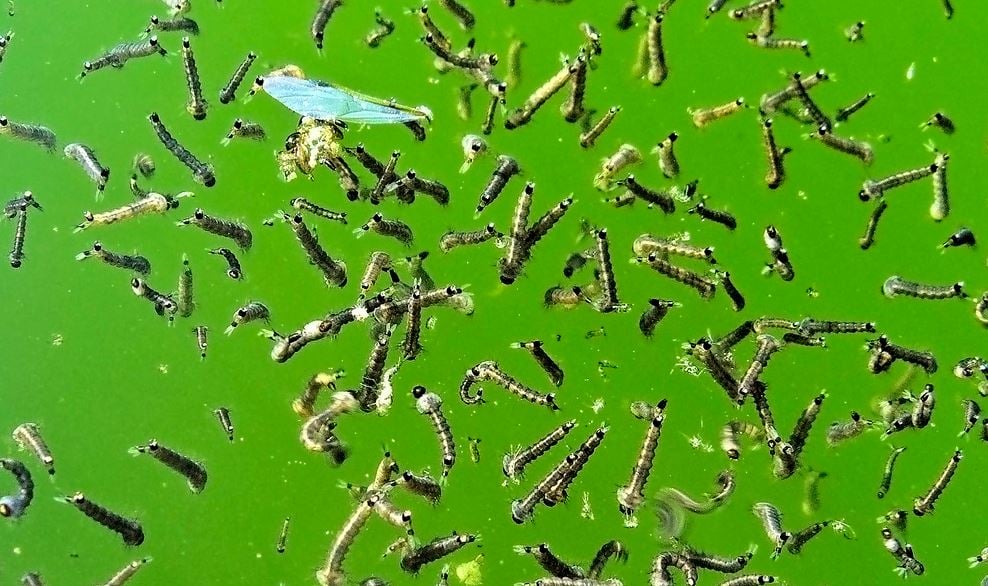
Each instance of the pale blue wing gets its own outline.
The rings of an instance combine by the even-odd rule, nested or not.
[[[422,111],[386,102],[321,82],[284,76],[264,78],[263,89],[270,95],[297,114],[321,120],[335,120],[359,124],[393,124],[428,118],[428,114]]]

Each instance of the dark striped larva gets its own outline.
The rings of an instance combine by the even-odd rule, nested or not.
[[[27,234],[27,206],[23,204],[17,214],[17,224],[14,228],[14,242],[10,249],[9,259],[11,268],[18,269],[24,262],[24,241]]]
[[[652,154],[657,154],[659,167],[664,176],[668,178],[674,178],[678,176],[680,172],[680,166],[677,158],[674,152],[674,145],[679,136],[677,132],[672,132],[664,139],[657,144],[652,150]]]
[[[554,446],[564,439],[577,424],[575,420],[570,420],[557,427],[531,445],[514,452],[506,454],[502,461],[502,471],[506,477],[517,481],[523,474],[525,467],[548,452]]]
[[[880,198],[871,212],[864,234],[859,240],[859,245],[862,250],[870,248],[874,243],[879,221],[886,210],[888,206],[886,198]]]
[[[634,145],[625,143],[621,145],[614,154],[604,159],[602,165],[601,170],[594,178],[593,184],[598,189],[605,190],[610,188],[616,175],[620,173],[627,167],[640,163],[642,159],[641,153]]]
[[[746,38],[758,47],[772,49],[791,49],[798,50],[808,57],[810,57],[809,42],[806,40],[777,38],[772,36],[767,36],[761,35],[755,32],[746,33]]]
[[[465,173],[477,159],[479,157],[487,153],[487,143],[482,137],[472,134],[467,134],[461,140],[461,146],[464,157],[464,162],[459,169],[459,173]]]
[[[290,523],[290,517],[286,517],[283,522],[277,539],[275,548],[276,552],[280,554],[285,552],[289,533]]]
[[[439,537],[419,547],[406,552],[400,560],[400,567],[408,573],[415,574],[425,565],[436,561],[452,554],[468,544],[475,542],[479,536],[472,534],[458,534],[454,532],[451,536]]]
[[[554,577],[561,578],[585,578],[585,572],[579,566],[565,562],[550,550],[549,545],[545,543],[541,543],[533,546],[525,546],[517,545],[513,548],[515,553],[522,555],[531,555],[543,570],[544,570]]]
[[[667,314],[670,308],[679,306],[680,304],[674,301],[663,300],[661,299],[653,298],[649,300],[649,306],[642,315],[639,320],[639,328],[643,335],[650,337],[653,335],[655,328],[658,324]]]
[[[54,151],[56,143],[56,136],[54,132],[45,126],[15,122],[10,120],[5,116],[0,116],[0,135],[7,135],[17,139],[33,142],[43,147],[50,152]]]
[[[187,167],[192,173],[194,179],[201,184],[208,188],[212,187],[217,183],[212,167],[202,162],[176,140],[162,123],[157,113],[153,111],[148,118],[158,138],[165,148],[171,152],[176,159]]]
[[[406,246],[411,246],[413,239],[412,230],[408,225],[396,220],[387,220],[381,213],[375,213],[368,222],[353,232],[359,237],[369,231],[392,238],[400,242]]]
[[[439,245],[440,250],[444,253],[461,246],[471,246],[480,244],[494,238],[502,239],[505,234],[498,232],[493,223],[490,223],[482,229],[468,232],[461,232],[451,231],[446,233],[440,238]]]
[[[763,143],[768,162],[768,169],[765,176],[766,185],[771,189],[776,189],[784,182],[785,175],[783,161],[783,153],[776,143],[772,125],[772,119],[768,118],[762,118],[761,123]]]
[[[360,280],[360,298],[365,297],[368,290],[374,286],[382,272],[388,271],[392,270],[392,261],[391,257],[388,253],[381,251],[374,251],[371,255]]]
[[[397,528],[402,529],[410,536],[415,534],[412,528],[412,512],[409,510],[402,510],[397,507],[386,497],[382,497],[378,502],[374,509],[376,514],[384,521]]]
[[[110,174],[109,168],[103,167],[99,162],[93,150],[88,146],[78,143],[68,144],[64,149],[65,156],[78,162],[86,174],[97,186],[97,197],[101,197]]]
[[[412,493],[422,497],[433,504],[436,504],[440,500],[442,492],[442,486],[434,479],[428,475],[418,475],[406,470],[399,479],[391,482],[392,486],[400,486]]]
[[[589,65],[589,59],[582,60],[578,59],[575,64],[573,73],[570,79],[570,94],[560,107],[560,111],[563,116],[564,120],[570,123],[574,123],[581,119],[585,113],[584,99],[586,91],[586,84]]]
[[[804,409],[796,423],[788,441],[792,448],[792,459],[798,461],[799,456],[804,448],[810,432],[817,417],[827,396],[826,392],[821,392],[815,397],[808,406]]]
[[[841,334],[875,332],[876,324],[873,322],[864,322],[842,321],[818,320],[811,318],[805,318],[797,323],[797,330],[799,334],[806,336],[811,336],[818,333]]]
[[[742,402],[747,395],[751,393],[759,378],[763,370],[766,368],[771,357],[783,347],[776,338],[767,334],[761,334],[756,337],[757,348],[754,355],[745,373],[738,383],[738,403]]]
[[[300,212],[290,217],[288,213],[283,215],[284,220],[290,224],[298,242],[312,265],[319,269],[327,286],[345,287],[348,278],[346,264],[342,261],[333,259],[320,244],[315,234],[305,225]]]
[[[371,48],[375,48],[379,47],[383,40],[392,34],[395,29],[395,23],[391,20],[381,14],[381,12],[378,8],[375,12],[375,22],[377,26],[370,31],[364,38],[366,45]]]
[[[668,68],[666,63],[662,35],[662,26],[665,14],[661,11],[657,11],[649,21],[649,25],[645,35],[646,42],[647,68],[645,76],[649,83],[656,86],[661,85],[666,79],[668,75]]]
[[[964,409],[964,429],[957,435],[960,436],[969,433],[979,422],[982,410],[979,404],[973,400],[965,400],[961,402]]]
[[[321,0],[313,19],[310,29],[311,35],[315,43],[316,47],[320,52],[323,48],[325,30],[331,17],[337,8],[344,4],[341,0]]]
[[[490,135],[493,130],[495,116],[501,103],[501,98],[496,94],[491,96],[481,125],[482,134],[486,135]]]
[[[139,522],[119,515],[89,500],[82,492],[78,492],[73,495],[63,497],[64,501],[72,505],[90,519],[110,530],[120,535],[126,545],[133,546],[141,545],[144,541],[144,532]]]
[[[895,188],[900,187],[932,175],[937,171],[938,165],[935,163],[932,164],[898,173],[879,180],[867,180],[863,183],[862,188],[859,192],[859,199],[864,201],[883,196],[885,192]]]
[[[635,198],[639,198],[647,202],[651,206],[658,206],[664,213],[669,214],[675,212],[675,200],[669,192],[652,190],[644,186],[637,181],[634,175],[629,175],[625,178],[615,183],[623,186],[627,189],[629,194]]]
[[[33,423],[23,423],[15,428],[12,433],[12,438],[22,450],[30,451],[35,455],[45,468],[49,475],[54,475],[55,471],[54,463],[54,459],[48,446],[41,434],[37,425]]]
[[[691,115],[694,125],[699,128],[703,128],[712,122],[718,120],[747,108],[747,105],[743,97],[739,98],[729,103],[708,108],[704,108],[688,109],[688,113]]]
[[[656,412],[650,422],[628,483],[617,490],[617,499],[621,513],[628,516],[633,515],[644,500],[644,489],[654,463],[655,455],[661,434],[667,400],[663,399],[656,404]]]
[[[166,295],[152,288],[147,282],[140,278],[135,278],[131,280],[132,290],[134,294],[147,300],[152,303],[156,312],[160,316],[168,316],[171,321],[177,310],[177,305],[170,295]]]
[[[528,231],[528,220],[535,187],[534,183],[528,181],[519,196],[512,217],[508,242],[504,255],[499,263],[499,278],[503,284],[510,285],[515,281],[529,255],[531,248],[527,243]]]
[[[846,107],[839,109],[834,118],[836,122],[845,122],[854,114],[860,110],[869,103],[874,98],[876,94],[869,92]]]
[[[151,266],[149,259],[139,255],[131,255],[115,253],[105,249],[99,240],[93,243],[91,249],[82,252],[76,255],[75,259],[79,261],[89,258],[96,258],[108,265],[124,269],[144,275],[150,274]]]
[[[833,446],[839,443],[856,437],[874,425],[873,420],[864,419],[857,411],[851,411],[849,422],[834,422],[828,428],[826,434],[826,438],[828,445]]]
[[[646,264],[655,271],[681,283],[695,289],[700,296],[706,299],[712,298],[716,291],[716,283],[710,279],[700,274],[685,268],[671,264],[669,261],[659,257],[654,251],[644,258],[635,259],[639,262]]]
[[[192,115],[195,120],[200,121],[206,119],[207,109],[207,103],[204,98],[202,92],[202,86],[195,57],[191,45],[189,37],[183,37],[182,42],[182,55],[184,68],[189,96],[186,107],[187,112]]]
[[[746,304],[746,300],[731,278],[730,272],[726,271],[722,271],[714,269],[713,274],[718,277],[721,285],[731,301],[732,305],[734,311],[739,312],[743,310]]]
[[[422,304],[421,300],[422,294],[420,282],[416,281],[413,285],[408,304],[406,333],[401,345],[402,352],[404,360],[414,360],[422,350],[421,340],[422,318]]]
[[[606,111],[601,118],[588,129],[580,134],[579,143],[582,148],[589,148],[593,146],[595,142],[607,128],[621,110],[621,106],[613,106]]]
[[[603,572],[608,562],[613,558],[617,559],[624,563],[628,560],[628,552],[626,546],[621,542],[617,540],[612,540],[603,544],[599,549],[590,563],[587,570],[587,577],[593,579],[598,579]]]
[[[794,81],[791,80],[787,87],[772,94],[766,94],[761,97],[760,104],[760,109],[767,113],[771,113],[777,110],[781,106],[792,100],[797,98],[798,89]],[[829,80],[830,78],[826,71],[821,69],[806,79],[801,79],[802,86],[804,90],[808,90],[823,81]]]
[[[602,293],[601,301],[596,304],[597,309],[604,313],[615,311],[620,311],[625,307],[619,302],[617,286],[610,254],[606,228],[597,231],[596,236],[597,249],[598,277]]]
[[[963,282],[958,282],[948,285],[931,285],[908,281],[897,275],[893,275],[886,280],[882,287],[882,292],[886,297],[891,298],[901,295],[923,299],[948,299],[956,297],[968,297],[963,290]]]
[[[570,80],[578,65],[568,61],[563,64],[560,70],[534,91],[525,101],[523,105],[509,114],[504,123],[504,127],[509,130],[517,128],[528,123],[536,112]],[[576,61],[586,61],[586,56],[582,51],[578,56]]]
[[[140,445],[133,448],[137,454],[148,454],[169,468],[182,475],[186,480],[191,491],[199,494],[205,487],[208,478],[206,470],[201,464],[167,447],[161,445],[153,439],[146,445]]]
[[[559,222],[568,211],[574,202],[572,195],[561,200],[531,224],[525,235],[525,244],[526,250],[525,254],[529,254],[532,247],[544,237],[555,224]]]
[[[946,134],[953,134],[955,131],[955,126],[952,120],[943,113],[938,111],[920,127],[924,130],[931,127],[935,127],[940,129]]]
[[[252,234],[250,230],[240,223],[222,219],[208,215],[201,208],[197,208],[191,216],[175,223],[180,226],[193,225],[212,234],[233,240],[242,250],[250,250],[252,243]]]
[[[239,280],[243,278],[243,273],[239,259],[236,256],[234,252],[227,248],[217,248],[213,249],[207,249],[207,252],[214,255],[221,256],[227,261],[227,269],[226,273],[228,277],[235,280]]]
[[[688,210],[688,214],[695,214],[704,220],[709,220],[722,225],[730,230],[734,230],[737,226],[737,221],[735,217],[727,211],[714,209],[707,207],[704,201],[701,201]]]
[[[711,264],[716,264],[713,247],[706,247],[702,248],[687,243],[665,238],[657,238],[649,234],[641,234],[632,244],[634,255],[644,257],[652,253],[662,256],[671,255],[704,260]]]
[[[803,106],[818,128],[829,130],[834,126],[829,118],[811,98],[802,79],[802,75],[798,72],[793,72],[792,77],[793,87],[795,91],[795,96]],[[808,45],[804,40],[800,45],[806,55],[809,56]],[[787,42],[783,40],[776,40],[776,42]]]
[[[475,215],[479,215],[485,208],[495,201],[502,192],[512,176],[519,174],[521,170],[517,161],[511,157],[506,155],[499,155],[496,161],[495,168],[491,177],[484,189],[482,191],[476,209]]]
[[[949,154],[938,152],[935,159],[934,164],[936,168],[932,176],[933,200],[929,210],[930,216],[936,221],[941,221],[946,218],[950,210],[947,180],[947,167],[949,159]]]
[[[403,187],[414,192],[424,193],[435,199],[439,204],[444,206],[449,203],[450,195],[448,188],[440,182],[435,180],[420,177],[414,169],[409,169],[404,176],[387,188],[385,192],[398,191],[400,200],[401,187]]]
[[[784,545],[792,536],[791,532],[785,531],[782,527],[782,516],[779,510],[772,504],[765,502],[759,502],[752,506],[752,511],[761,521],[765,532],[772,542],[775,548],[771,556],[773,560],[778,557]]]
[[[11,473],[17,483],[18,488],[16,494],[0,496],[0,517],[7,518],[18,518],[24,515],[27,509],[33,500],[35,484],[29,470],[23,463],[17,460],[5,458],[0,458],[0,468],[6,470]]]
[[[905,446],[897,448],[893,446],[885,465],[877,493],[877,498],[881,499],[885,497],[889,491],[892,480],[895,465],[898,458],[906,449]]]
[[[146,40],[118,44],[93,60],[84,62],[82,71],[78,78],[82,79],[89,74],[105,67],[121,68],[131,59],[147,57],[156,54],[167,57],[168,53],[159,43],[157,36],[152,36]]]
[[[554,359],[545,351],[543,342],[539,340],[512,343],[510,347],[528,350],[542,370],[544,371],[553,385],[559,387],[563,383],[564,377],[564,373],[562,369]]]
[[[316,216],[346,225],[347,223],[347,212],[338,212],[327,209],[309,201],[303,197],[295,197],[290,202],[291,207],[297,210],[306,212]]]
[[[200,31],[198,23],[194,20],[185,16],[177,15],[167,20],[163,20],[154,14],[150,19],[148,26],[143,33],[149,36],[153,31],[170,32],[186,32],[191,35],[198,35]]]
[[[563,471],[560,478],[554,483],[550,487],[542,496],[542,502],[548,506],[552,506],[566,500],[568,487],[572,484],[598,448],[609,431],[609,427],[601,426],[590,436],[571,454],[574,458],[570,464]]]
[[[873,161],[874,157],[874,153],[871,147],[868,143],[855,140],[833,134],[832,130],[825,126],[820,126],[817,130],[808,136],[816,139],[822,144],[832,149],[855,157],[862,161],[865,165],[870,165]]]
[[[248,71],[258,56],[251,50],[235,70],[230,79],[224,86],[220,92],[218,101],[222,104],[227,104],[236,99],[236,92],[246,76]]]
[[[954,451],[950,459],[941,473],[925,495],[919,497],[914,501],[913,512],[916,516],[921,516],[933,512],[935,503],[942,495],[956,471],[959,464],[963,457],[962,451],[958,449]]]
[[[176,308],[178,315],[186,318],[191,316],[196,306],[194,299],[194,286],[193,275],[189,261],[187,256],[183,254],[182,265],[182,270],[179,275]]]
[[[325,563],[315,574],[318,583],[322,586],[340,586],[347,583],[346,576],[342,569],[342,565],[356,537],[364,527],[381,497],[377,491],[373,491],[360,502],[336,535],[329,549]]]
[[[263,320],[267,322],[270,316],[270,311],[263,303],[256,301],[252,301],[239,308],[235,311],[231,322],[224,332],[226,335],[230,335],[239,326],[257,320]]]
[[[262,126],[258,123],[249,121],[245,121],[238,117],[234,122],[230,130],[221,142],[226,147],[235,137],[239,137],[259,141],[266,140],[266,134]]]
[[[417,411],[429,418],[439,439],[442,455],[442,477],[447,478],[456,460],[456,447],[450,427],[442,408],[442,399],[434,393],[427,392],[426,388],[419,385],[412,388],[412,395],[416,402]]]
[[[390,340],[396,326],[392,323],[388,323],[375,337],[365,368],[361,377],[360,387],[357,396],[361,409],[367,413],[375,409],[390,347]],[[406,308],[406,313],[411,304],[410,301]]]

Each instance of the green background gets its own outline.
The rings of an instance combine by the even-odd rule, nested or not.
[[[982,250],[937,248],[960,225],[984,232],[985,64],[975,47],[988,8],[960,0],[954,20],[945,20],[939,2],[794,2],[779,14],[777,35],[809,39],[813,56],[755,48],[743,38],[750,26],[720,15],[705,21],[701,1],[676,2],[663,27],[670,78],[656,89],[630,73],[644,17],[632,32],[614,27],[622,2],[581,0],[566,5],[520,0],[512,10],[493,0],[475,1],[477,47],[505,54],[512,37],[525,40],[521,85],[508,93],[511,108],[558,69],[559,53],[576,54],[584,19],[602,30],[604,49],[587,87],[588,104],[599,111],[618,104],[624,109],[593,150],[579,149],[577,128],[558,117],[559,96],[526,127],[489,136],[490,151],[514,155],[537,186],[533,215],[572,192],[577,201],[570,213],[537,248],[520,281],[510,289],[497,284],[494,246],[438,253],[438,237],[448,229],[474,229],[491,220],[505,230],[522,181],[516,178],[479,221],[471,214],[492,167],[493,156],[459,176],[461,136],[478,131],[485,101],[478,90],[471,122],[460,121],[454,107],[461,74],[438,75],[405,2],[382,5],[398,29],[377,51],[361,40],[373,25],[374,3],[350,1],[334,15],[321,56],[307,33],[315,2],[196,1],[192,14],[204,32],[193,40],[210,109],[203,123],[188,116],[179,35],[161,34],[170,59],[148,58],[76,81],[82,62],[142,31],[150,14],[166,12],[160,1],[17,2],[15,17],[0,17],[16,34],[0,67],[0,112],[13,120],[46,124],[59,134],[58,153],[0,138],[3,194],[32,190],[46,211],[29,215],[25,266],[0,278],[3,329],[1,430],[29,420],[39,424],[56,457],[58,473],[52,480],[24,453],[37,482],[36,500],[22,520],[0,522],[0,583],[13,583],[27,570],[39,570],[50,584],[101,583],[132,558],[154,556],[136,584],[308,584],[353,504],[337,481],[364,482],[387,445],[404,468],[439,470],[438,445],[426,419],[416,412],[407,390],[419,383],[443,395],[460,456],[438,508],[396,493],[395,501],[414,510],[416,532],[423,540],[455,530],[483,535],[448,561],[459,564],[483,552],[485,583],[505,585],[544,575],[532,560],[512,554],[512,545],[548,542],[561,557],[584,564],[607,539],[621,539],[631,554],[626,566],[612,565],[606,575],[641,584],[660,545],[654,537],[655,519],[646,505],[636,529],[624,529],[613,493],[627,480],[647,425],[628,414],[630,401],[669,398],[668,414],[648,492],[672,485],[696,496],[713,489],[716,472],[733,466],[739,489],[722,511],[690,519],[687,541],[705,551],[733,556],[758,543],[750,571],[777,575],[791,584],[894,584],[893,559],[882,548],[875,517],[924,493],[958,444],[966,456],[934,515],[910,521],[908,537],[933,584],[976,583],[984,573],[965,566],[986,544],[979,523],[986,454],[979,438],[959,439],[961,399],[976,396],[975,386],[950,375],[953,363],[984,348],[984,328],[973,319],[971,302],[885,299],[878,290],[889,274],[937,284],[963,280],[974,296],[988,287]],[[901,433],[892,443],[907,446],[886,501],[874,497],[889,447],[876,432],[830,450],[820,432],[853,409],[867,412],[906,370],[900,363],[884,376],[869,375],[861,336],[831,336],[827,350],[793,347],[776,356],[765,374],[780,431],[788,430],[803,407],[823,388],[830,394],[802,459],[803,467],[826,471],[818,514],[803,514],[803,474],[775,481],[764,447],[732,465],[716,447],[721,425],[731,417],[757,421],[752,407],[737,413],[708,376],[693,378],[675,367],[683,342],[762,315],[875,321],[896,342],[936,352],[938,405],[931,428]],[[469,284],[478,308],[471,317],[438,307],[420,359],[401,368],[391,415],[347,416],[337,430],[354,452],[338,470],[300,447],[291,400],[315,371],[344,366],[356,385],[371,344],[363,325],[348,326],[336,340],[315,343],[286,364],[274,364],[255,324],[221,336],[233,310],[251,298],[270,305],[273,327],[283,332],[353,302],[364,259],[377,248],[399,255],[430,249],[427,266],[438,283]],[[272,155],[297,118],[266,95],[245,104],[218,105],[216,94],[249,49],[261,55],[251,75],[291,62],[310,76],[433,110],[436,118],[423,144],[401,127],[354,128],[345,139],[383,157],[394,147],[404,152],[400,165],[446,182],[453,196],[447,209],[424,197],[410,207],[385,202],[379,209],[412,225],[416,240],[412,250],[373,235],[357,240],[349,232],[373,213],[369,204],[346,202],[332,174],[318,169],[314,181],[281,182]],[[832,112],[872,90],[876,100],[836,131],[872,142],[877,156],[871,168],[800,137],[809,130],[786,118],[775,121],[779,143],[792,146],[785,185],[774,193],[763,186],[765,161],[754,108],[697,131],[686,108],[719,104],[743,95],[750,103],[786,84],[785,72],[823,68],[837,80],[813,90],[819,105]],[[626,141],[646,151],[674,129],[684,180],[697,178],[712,207],[729,209],[739,220],[734,233],[679,212],[607,207],[590,183],[602,159]],[[568,505],[538,509],[534,522],[515,527],[507,506],[565,454],[563,447],[531,466],[525,483],[502,488],[501,456],[511,445],[530,442],[569,417],[580,420],[565,449],[572,449],[601,421],[612,426],[604,444],[571,489]],[[627,314],[548,310],[541,305],[544,289],[561,282],[562,261],[577,245],[580,217],[609,229],[621,299],[633,306]],[[690,233],[693,242],[712,246],[749,301],[743,313],[735,315],[722,291],[711,301],[642,267],[626,264],[634,237]],[[928,139],[951,154],[952,215],[939,225],[928,218],[929,181],[894,191],[874,249],[862,252],[856,245],[871,208],[855,198],[862,181],[929,163]],[[555,414],[488,388],[489,403],[475,408],[460,404],[455,391],[466,367],[492,358],[522,381],[545,391],[549,385],[530,357],[508,344],[541,338],[566,371]],[[72,258],[98,237],[110,250],[141,252],[154,263],[150,284],[170,291],[187,252],[196,275],[197,312],[171,327],[130,291],[126,272]],[[326,290],[285,226],[260,223],[298,194],[351,215],[351,226],[313,222],[326,249],[346,260],[352,275],[346,290]],[[128,164],[139,150],[153,154],[159,173],[147,185],[166,192],[194,189],[197,196],[166,216],[72,234],[82,215],[128,202]],[[827,531],[797,556],[768,560],[769,544],[749,507],[762,499],[778,505],[791,529],[824,518],[844,518],[859,534],[852,542]],[[203,251],[221,244],[209,234],[172,225],[198,205],[214,215],[241,219],[254,229],[255,247],[242,257],[246,280],[229,281],[222,260]],[[354,581],[374,573],[401,585],[414,581],[381,553],[397,533],[375,517],[360,536],[345,565]],[[135,550],[52,497],[77,491],[143,522],[148,540]],[[206,463],[211,480],[202,495],[191,495],[179,476],[126,450],[153,437]],[[217,187],[206,191],[158,144],[145,116],[155,110],[178,139],[216,166]],[[113,171],[103,203],[93,203],[94,187],[60,149],[74,140],[90,144]],[[780,229],[798,274],[791,284],[759,274],[768,257],[760,233],[769,222]],[[681,301],[648,341],[639,334],[636,321],[650,296]],[[264,124],[269,141],[218,144],[238,115]],[[956,121],[956,135],[920,130],[919,125],[940,108]],[[211,413],[220,404],[232,410],[238,441],[229,444]],[[431,13],[458,47],[469,37],[436,4]],[[191,330],[198,323],[211,327],[209,358],[200,363]],[[665,185],[652,156],[632,171],[649,186]],[[284,516],[293,518],[287,551],[279,556],[273,547]],[[865,19],[865,42],[848,44],[842,30]],[[468,458],[466,436],[483,438],[479,465]],[[596,519],[580,518],[580,496],[589,492]],[[695,434],[716,448],[712,454],[692,449],[686,439]],[[432,584],[438,565],[426,567],[417,582]],[[741,368],[754,349],[750,342],[737,349]],[[584,333],[602,326],[608,335],[586,340]],[[2,455],[16,456],[16,446],[7,438]],[[599,376],[599,359],[618,365]]]

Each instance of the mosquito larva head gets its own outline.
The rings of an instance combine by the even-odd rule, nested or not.
[[[426,391],[426,388],[420,385],[416,385],[411,391],[413,398],[418,399],[425,395]]]

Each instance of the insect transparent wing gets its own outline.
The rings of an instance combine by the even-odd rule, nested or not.
[[[348,90],[313,81],[280,76],[265,78],[264,87],[266,92],[297,114],[323,120],[338,120],[347,122],[367,124],[384,124],[399,123],[426,118],[424,113],[400,106],[391,106],[371,98],[366,98]]]

